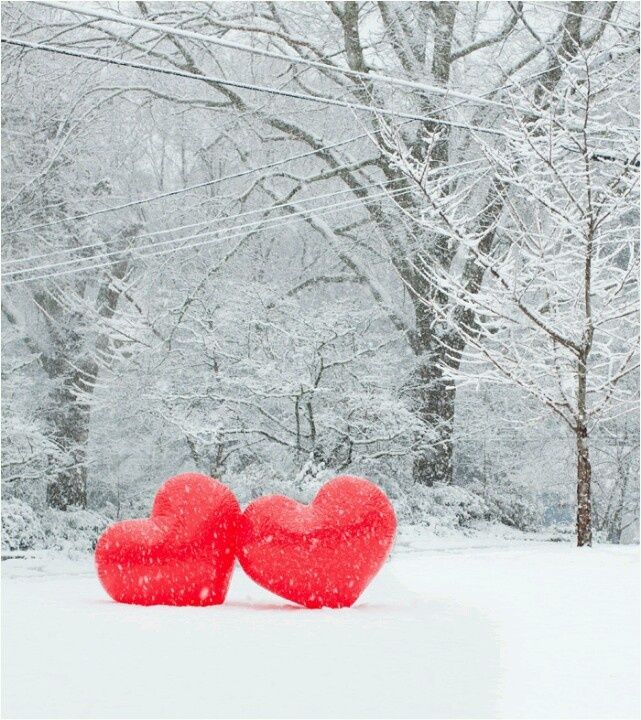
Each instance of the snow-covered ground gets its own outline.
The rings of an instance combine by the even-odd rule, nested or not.
[[[432,717],[519,718],[631,718],[639,715],[639,548],[603,546],[580,550],[566,544],[479,537],[448,541],[405,530],[399,537],[392,557],[352,610],[304,610],[289,604],[255,586],[237,566],[226,605],[206,608],[133,607],[114,604],[100,588],[90,561],[57,558],[3,561],[2,606],[3,654],[2,717],[9,718],[428,718]]]

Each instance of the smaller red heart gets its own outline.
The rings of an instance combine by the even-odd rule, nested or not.
[[[308,506],[283,496],[263,497],[249,504],[241,517],[238,539],[238,558],[244,570],[255,582],[279,596],[310,608],[327,607],[335,608],[351,606],[380,569],[390,552],[396,529],[396,519],[392,506],[384,493],[370,481],[352,476],[340,476],[329,481]]]
[[[124,521],[110,526],[99,538],[95,552],[95,561],[100,582],[109,595],[118,602],[145,605],[212,605],[224,602],[233,568],[240,508],[234,494],[218,480],[195,473],[186,473],[172,478],[165,482],[156,494],[150,518]]]

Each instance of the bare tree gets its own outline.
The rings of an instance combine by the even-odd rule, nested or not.
[[[125,6],[4,4],[5,34],[27,47],[3,45],[5,74],[3,250],[4,308],[12,359],[7,398],[38,418],[31,426],[56,444],[39,443],[41,455],[49,457],[49,502],[61,508],[84,502],[88,464],[94,490],[105,477],[146,477],[182,462],[216,473],[293,476],[310,463],[366,472],[404,484],[407,494],[455,478],[455,413],[465,418],[454,381],[476,345],[492,348],[513,318],[500,318],[485,336],[486,310],[477,304],[494,275],[482,258],[500,257],[510,242],[506,218],[521,187],[493,156],[524,172],[534,164],[532,152],[516,159],[513,137],[529,138],[537,146],[554,130],[560,143],[574,142],[583,116],[566,114],[584,85],[577,63],[613,56],[616,67],[637,43],[624,3],[569,3],[313,3],[140,3]],[[595,168],[614,167],[622,152],[612,137],[599,144],[588,138]],[[423,194],[426,187],[438,197],[443,211],[457,221],[454,232],[432,211]],[[42,468],[24,451],[24,429],[16,428],[14,462]],[[616,385],[631,392],[630,373]],[[588,407],[591,379],[585,378]]]
[[[577,41],[592,46],[602,36],[604,24],[597,23],[584,30],[574,14],[564,15],[547,39],[531,29],[521,3],[484,8],[447,3],[379,4],[333,2],[319,8],[311,28],[307,14],[303,19],[295,5],[268,3],[250,7],[251,22],[244,9],[230,12],[225,4],[211,6],[204,14],[189,4],[158,16],[152,4],[138,3],[136,10],[145,21],[172,22],[179,17],[182,29],[214,31],[218,38],[248,36],[259,48],[264,41],[296,58],[321,61],[326,68],[299,71],[292,76],[288,86],[320,97],[337,91],[364,105],[394,107],[399,101],[432,120],[410,126],[405,132],[414,153],[421,153],[425,133],[441,128],[429,160],[433,169],[466,160],[465,130],[453,130],[450,125],[491,125],[498,119],[492,98],[500,98],[505,84],[532,73],[551,89],[561,76],[556,55],[573,56]],[[363,205],[365,225],[350,230],[309,220],[312,230],[333,248],[345,272],[373,298],[385,318],[402,337],[416,360],[408,385],[416,413],[425,426],[438,431],[433,443],[424,443],[424,432],[416,437],[414,478],[424,484],[452,479],[454,392],[442,372],[443,349],[439,342],[438,317],[413,298],[431,291],[407,261],[408,250],[416,247],[415,232],[398,232],[398,225],[383,203]],[[270,133],[319,151],[318,160],[327,168],[306,178],[302,187],[334,178],[359,198],[366,199],[365,187],[377,178],[402,183],[404,175],[380,153],[358,163],[345,150],[320,151],[324,142],[296,118],[291,106],[256,106],[242,94],[207,80],[202,80],[215,94],[211,98],[199,97],[189,101],[220,113],[233,112],[264,125]],[[138,58],[149,56],[181,70],[207,75],[212,63],[220,70],[220,49],[207,43],[169,35],[162,39],[150,29],[126,28],[85,17],[74,23],[68,13],[57,13],[58,21],[34,34],[46,42],[54,31],[56,44],[96,49],[97,44],[125,46]],[[448,94],[479,61],[486,69],[481,74],[487,102],[446,111]],[[406,80],[426,82],[433,90],[408,94],[332,70],[332,66],[367,75],[381,68]],[[402,283],[382,284],[372,261],[377,256],[372,238],[384,238],[386,255]],[[121,85],[110,88],[133,95],[143,94],[184,103],[184,97],[143,83],[126,88]],[[457,248],[445,247],[443,240],[428,236],[420,242],[422,253],[428,246],[438,262],[450,262]],[[506,45],[526,37],[530,46],[505,69],[499,59]],[[496,201],[478,222],[489,226],[499,207]],[[615,4],[607,3],[601,9],[604,19],[610,18]],[[415,288],[407,308],[404,284]],[[416,209],[410,193],[403,199],[407,209]],[[543,72],[530,69],[540,58],[545,60]],[[316,271],[321,282],[328,272],[321,264]],[[77,32],[89,30],[99,34],[80,38]],[[345,251],[345,238],[353,241],[353,249]],[[226,55],[221,69],[232,68]],[[283,190],[288,196],[295,188],[290,185]],[[381,129],[377,120],[370,129]],[[496,30],[496,12],[501,22]],[[303,22],[307,32],[300,34]]]
[[[620,124],[620,118],[634,117],[628,91],[639,71],[634,46],[613,55],[579,50],[569,62],[564,82],[546,90],[547,113],[543,116],[535,97],[530,113],[515,111],[504,146],[484,147],[485,160],[492,179],[491,224],[479,231],[476,217],[488,215],[488,204],[479,208],[468,186],[451,193],[450,178],[432,178],[397,137],[389,139],[396,149],[389,153],[423,191],[425,213],[410,219],[438,232],[467,253],[462,274],[455,273],[451,264],[435,264],[430,256],[420,256],[412,264],[434,291],[416,297],[452,329],[441,341],[448,358],[442,367],[451,380],[513,383],[543,402],[571,430],[576,448],[577,544],[592,543],[590,437],[605,419],[636,410],[638,389],[627,381],[638,368],[638,276],[637,209],[639,162],[637,122]],[[456,304],[451,315],[434,300],[443,294]],[[463,347],[475,358],[475,364],[461,365]],[[514,102],[524,103],[528,96],[522,93]],[[428,150],[438,144],[435,138],[427,144]]]

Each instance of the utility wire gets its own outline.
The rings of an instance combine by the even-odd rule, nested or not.
[[[127,238],[115,237],[109,240],[67,248],[52,249],[45,253],[25,257],[12,260],[5,260],[3,264],[13,267],[17,263],[31,262],[38,259],[49,258],[53,255],[61,255],[69,253],[77,253],[95,248],[104,248],[125,239],[130,243],[146,238],[208,225],[215,222],[227,223],[243,217],[295,205],[329,198],[350,193],[356,195],[356,191],[363,191],[375,188],[383,188],[407,180],[403,176],[392,180],[374,182],[368,185],[361,185],[357,189],[347,188],[342,190],[305,197],[273,205],[268,208],[264,207],[231,215],[205,219],[197,222],[149,232]],[[479,163],[481,159],[474,159],[447,166],[440,166],[427,173],[430,175],[448,170],[457,170],[462,167]],[[34,267],[11,269],[2,275],[12,275],[29,270],[32,271],[38,269],[38,265]],[[75,261],[89,259],[85,257],[79,257],[55,264],[60,265],[68,264]]]
[[[535,2],[528,0],[522,0],[525,4],[533,6],[538,6],[564,15],[575,16],[585,20],[598,22],[618,28],[636,32],[639,32],[639,27],[635,27],[625,24],[589,15],[578,13],[560,8],[553,5],[544,4],[541,2]]]
[[[358,71],[318,61],[254,47],[193,31],[168,26],[97,9],[79,8],[68,3],[35,1],[37,4],[83,15],[140,28],[145,28],[167,35],[173,35],[237,50],[253,54],[285,61],[289,63],[302,64],[363,79],[420,91],[424,93],[457,98],[471,102],[485,104],[512,110],[513,108],[500,102],[473,95],[450,90],[442,87],[394,77],[378,73]]]
[[[7,236],[57,225],[65,222],[83,219],[143,204],[193,190],[218,184],[224,181],[242,177],[266,169],[324,152],[379,133],[379,129],[297,155],[288,157],[266,165],[190,186],[180,188],[126,203],[81,214],[69,216],[55,220],[6,231]],[[99,61],[142,68],[164,73],[186,75],[200,80],[209,79],[205,76],[164,69],[113,59],[109,59],[65,49],[25,42],[9,38],[2,38],[2,42],[69,55],[77,56]],[[438,122],[477,131],[500,133],[485,128],[447,122],[440,119],[424,118],[415,116],[400,124],[402,126],[414,121],[423,120]],[[6,261],[12,263],[32,260],[41,257],[48,257],[49,253],[38,256],[33,256]],[[499,88],[488,91],[485,95],[495,94],[499,90],[509,87],[515,83],[509,83]],[[320,98],[309,95],[309,99],[322,102]],[[365,109],[376,112],[377,109],[361,106]],[[458,93],[449,93],[450,95],[468,97]],[[82,248],[70,248],[69,251],[76,251]],[[440,109],[445,110],[457,105],[453,105]],[[352,107],[350,103],[344,103],[345,106]],[[216,82],[227,82],[216,79]],[[55,3],[39,3],[45,5]],[[280,92],[272,88],[271,91]]]
[[[354,192],[351,187],[340,191],[323,194],[270,206],[247,211],[226,217],[210,218],[196,223],[159,230],[139,235],[125,239],[130,243],[145,238],[193,228],[204,225],[210,225],[215,222],[223,223],[233,221],[246,216],[274,210],[305,202],[309,202]],[[13,262],[25,262],[39,258],[49,257],[53,254],[72,252],[76,253],[95,248],[103,248],[119,241],[124,238],[114,238],[110,241],[94,243],[78,247],[62,249],[58,251],[54,250],[48,253],[21,259]],[[76,262],[100,257],[102,252],[88,257],[76,257],[43,266],[36,266],[7,271],[2,273],[2,277],[48,268],[67,265]],[[378,182],[358,188],[364,190],[374,188],[382,188],[390,184],[397,183],[405,178],[399,178],[384,182]],[[178,242],[182,238],[177,238],[150,244],[142,247],[154,247],[173,242]],[[5,261],[3,265],[9,265],[12,261]],[[114,252],[120,253],[122,249]]]
[[[58,54],[92,60],[98,62],[132,68],[190,79],[209,82],[227,86],[260,92],[327,105],[332,105],[380,115],[385,115],[424,122],[435,123],[463,129],[470,129],[470,124],[458,123],[440,118],[396,111],[379,107],[347,102],[339,99],[281,90],[272,87],[231,80],[219,77],[166,68],[113,58],[107,58],[92,54],[49,45],[28,42],[2,36],[1,41],[7,44]],[[510,134],[495,129],[478,126],[473,128],[479,132],[510,138]]]
[[[243,212],[233,215],[206,219],[197,222],[144,233],[126,239],[129,243],[146,238],[184,230],[206,225],[210,225],[215,222],[224,223],[230,222],[246,216],[274,210],[290,206],[329,198],[349,193],[354,195],[357,191],[363,191],[375,188],[383,188],[407,180],[403,176],[392,180],[374,182],[368,185],[361,185],[357,189],[351,188],[301,198],[273,205]],[[4,261],[4,265],[13,265],[44,258],[50,258],[52,254],[56,255],[70,253],[77,253],[95,248],[106,248],[124,238],[115,237],[109,240],[69,248],[51,249],[49,252],[17,259]],[[447,170],[454,170],[466,166],[479,163],[481,159],[474,159],[447,166],[439,166],[427,174],[431,175]],[[96,258],[96,255],[89,257],[75,257],[69,260],[55,263],[46,267],[60,266],[79,261]],[[3,276],[15,275],[19,273],[38,270],[40,266],[21,268],[4,272]],[[162,242],[180,241],[178,238]],[[164,243],[154,243],[153,246],[159,245]]]
[[[142,250],[155,249],[161,246],[171,245],[165,252],[170,252],[175,249],[184,249],[180,247],[173,248],[174,245],[214,234],[224,233],[232,230],[245,229],[257,226],[263,226],[267,223],[275,223],[282,218],[278,217],[268,218],[216,230],[205,230],[196,234],[136,247],[128,247],[106,253],[101,253],[82,258],[78,258],[62,263],[54,263],[16,271],[2,273],[2,277],[23,273],[42,271],[75,262],[75,263],[96,260],[96,259],[137,253]],[[415,189],[413,188],[401,188],[372,195],[362,199],[349,198],[341,202],[315,208],[306,208],[290,214],[289,217],[303,215],[317,211],[328,211],[334,209],[346,209],[370,202],[385,197],[392,197],[399,193]],[[273,207],[262,208],[262,212],[269,212]],[[110,261],[102,265],[108,265],[115,261]],[[86,268],[73,268],[81,270]],[[21,277],[16,280],[25,279]],[[146,257],[145,253],[141,257]]]
[[[322,215],[337,210],[345,210],[368,204],[373,201],[377,201],[383,197],[392,198],[417,191],[415,188],[401,188],[377,195],[373,195],[366,199],[355,201],[351,199],[345,203],[331,205],[318,209],[310,208],[290,214],[291,220],[283,221],[281,217],[272,218],[249,224],[263,226],[267,223],[271,223],[276,227],[286,226],[312,215]],[[33,277],[21,278],[5,281],[3,285],[8,286],[52,278],[69,274],[111,266],[113,260],[79,268],[73,268]],[[220,242],[248,234],[246,229],[243,232],[189,244],[178,247],[171,247],[159,251],[133,256],[137,259],[144,259]],[[193,237],[203,237],[217,231],[210,231]],[[235,226],[225,230],[235,230],[243,226]],[[124,254],[131,253],[131,248],[121,252]],[[185,241],[191,238],[184,238],[175,242]],[[90,257],[85,260],[95,259]],[[269,229],[273,225],[268,225]]]
[[[318,154],[381,133],[383,129],[376,129],[329,145],[297,155],[284,158],[269,164],[212,180],[176,189],[130,202],[77,215],[68,216],[55,220],[3,232],[5,236],[41,229],[70,221],[80,220],[150,202],[193,190],[215,185],[224,181],[239,178],[257,172]],[[512,87],[516,83],[512,82],[486,92],[484,95],[492,95],[501,90]],[[440,108],[443,111],[454,108],[464,101],[459,103]],[[399,128],[417,120],[416,119],[410,119],[399,124]],[[91,55],[91,59],[106,61],[106,59]],[[536,77],[547,72],[547,69],[531,77]],[[452,124],[445,121],[437,120],[443,124]],[[8,39],[2,39],[2,42],[12,42]],[[159,69],[152,66],[148,66],[155,71]],[[474,128],[482,132],[484,128]],[[197,75],[198,79],[203,79],[203,76]],[[19,262],[19,259],[7,262]],[[463,126],[469,129],[473,126]],[[35,45],[29,43],[29,47]]]
[[[365,133],[303,153],[283,158],[268,164],[211,180],[176,189],[118,205],[81,214],[68,216],[56,220],[3,232],[5,236],[31,231],[60,224],[65,222],[79,220],[131,207],[169,197],[193,190],[216,185],[225,181],[240,178],[264,170],[270,169],[291,162],[309,157],[368,137],[372,134],[378,134],[383,130],[376,130],[371,133]],[[415,121],[411,120],[399,125],[404,125]]]
[[[274,99],[273,97],[268,97],[265,102],[255,107],[233,116],[227,123],[223,123],[222,127],[217,131],[222,134],[226,129],[229,129],[233,124],[237,124],[241,120],[252,116],[256,117],[258,113],[264,111]],[[282,89],[304,74],[308,68],[303,68],[292,74],[293,75],[277,88]],[[118,89],[118,93],[124,90],[135,92],[138,88],[127,87]],[[12,204],[14,200],[10,200],[3,206],[3,210]]]

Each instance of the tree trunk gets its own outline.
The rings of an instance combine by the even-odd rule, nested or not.
[[[43,369],[58,386],[52,397],[52,403],[49,419],[53,428],[53,435],[57,445],[69,458],[69,464],[56,470],[46,489],[46,503],[53,508],[65,511],[71,507],[87,508],[87,479],[86,456],[91,410],[87,397],[91,396],[100,369],[97,360],[91,357],[82,358],[83,353],[80,333],[73,330],[64,334],[55,334],[56,342],[52,354],[42,354]],[[124,259],[113,266],[111,274],[99,289],[96,298],[96,312],[102,319],[109,320],[113,317],[122,291],[114,286],[113,280],[123,280],[130,262]],[[110,343],[107,331],[99,332],[95,347],[95,356],[104,360],[111,354]],[[130,234],[141,227],[137,225],[129,230]],[[72,372],[68,372],[71,366],[77,368]],[[81,399],[80,394],[85,395],[85,400]]]
[[[87,503],[86,480],[86,447],[89,431],[90,408],[78,400],[77,393],[80,381],[79,371],[65,377],[65,372],[68,368],[65,355],[57,354],[55,358],[44,362],[43,365],[51,378],[61,384],[52,397],[52,405],[49,417],[53,430],[53,438],[56,444],[67,456],[67,462],[63,466],[53,469],[53,477],[49,479],[46,489],[46,501],[48,506],[60,510],[66,510],[72,507],[86,508]]]
[[[591,494],[591,468],[587,438],[587,428],[581,424],[576,430],[577,456],[577,515],[576,526],[578,546],[592,546],[592,517]]]
[[[577,370],[577,401],[578,417],[575,428],[577,452],[577,518],[576,523],[577,543],[579,547],[592,544],[592,517],[591,494],[591,467],[589,458],[588,431],[586,422],[587,394],[587,360],[589,352],[589,342],[583,348],[578,359]]]
[[[61,466],[56,465],[51,468],[46,488],[46,501],[48,506],[60,510],[66,510],[71,507],[86,508],[86,482],[85,449],[88,433],[88,413],[85,407],[78,402],[76,391],[77,372],[69,373],[69,354],[73,360],[76,335],[72,332],[68,335],[60,335],[52,353],[40,355],[43,368],[54,384],[47,419],[51,426],[52,439],[66,457]]]
[[[451,483],[453,478],[453,446],[452,437],[454,413],[455,391],[450,382],[444,379],[438,360],[433,354],[428,354],[420,364],[417,372],[418,386],[416,390],[417,412],[422,422],[434,432],[437,438],[432,442],[423,444],[416,455],[413,466],[413,477],[415,481],[431,487],[435,482]]]

